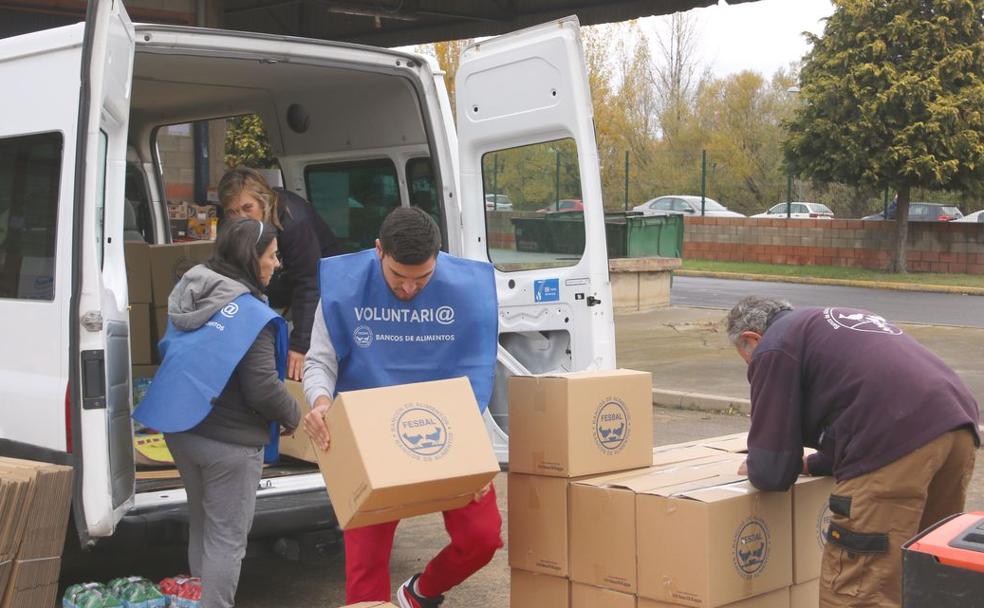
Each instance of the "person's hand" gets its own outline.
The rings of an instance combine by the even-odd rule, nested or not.
[[[741,464],[738,469],[737,473],[738,475],[747,476],[748,472],[747,463],[747,459],[746,458]]]
[[[327,451],[330,447],[331,437],[324,420],[325,415],[331,406],[332,402],[328,397],[322,396],[316,400],[315,405],[303,418],[303,424],[305,432],[316,442],[323,451]]]
[[[483,498],[490,492],[492,487],[492,483],[490,482],[480,490],[474,494],[473,501],[476,502],[480,501]]]
[[[800,475],[807,476],[811,476],[808,463],[808,456],[804,454],[803,459],[803,467]]]
[[[287,369],[287,378],[292,380],[299,381],[303,380],[303,370],[305,358],[305,354],[292,350],[288,350]]]

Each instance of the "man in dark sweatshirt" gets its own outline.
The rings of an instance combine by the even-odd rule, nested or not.
[[[823,559],[820,598],[822,607],[901,606],[901,545],[921,530],[951,514],[962,512],[980,438],[978,405],[965,383],[938,357],[882,317],[867,311],[849,308],[810,308],[795,310],[786,302],[752,296],[742,300],[728,313],[728,336],[748,365],[752,409],[746,466],[750,482],[762,491],[787,491],[800,475],[832,475],[837,482],[830,498],[831,522]],[[804,446],[819,450],[805,459]]]

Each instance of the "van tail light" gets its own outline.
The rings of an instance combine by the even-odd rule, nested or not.
[[[73,438],[71,400],[70,385],[66,386],[65,407],[65,422],[66,444],[66,452],[71,453],[73,452]]]

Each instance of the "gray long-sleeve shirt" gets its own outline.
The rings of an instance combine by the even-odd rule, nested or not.
[[[334,396],[338,374],[338,358],[325,322],[320,300],[314,316],[311,337],[310,346],[305,359],[303,383],[306,400],[313,407],[317,398],[321,396],[326,396],[331,400]]]

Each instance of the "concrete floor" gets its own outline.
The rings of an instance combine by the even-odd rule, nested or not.
[[[723,311],[704,309],[666,308],[655,312],[621,316],[616,322],[619,366],[653,371],[656,387],[746,397],[748,392],[744,363],[734,354],[719,324]],[[296,562],[274,557],[255,546],[243,564],[237,606],[244,608],[336,607],[344,604],[343,558],[340,550],[320,559]],[[119,576],[139,574],[154,579],[186,570],[182,549],[152,547],[142,552],[113,555],[92,554],[69,558],[63,572],[62,585],[83,580],[106,580]],[[984,329],[944,328],[925,326],[905,326],[915,337],[934,350],[963,375],[980,401],[984,401],[984,371],[981,366]],[[407,520],[400,525],[392,556],[391,573],[394,588],[424,565],[447,542],[439,514]],[[660,445],[748,430],[748,417],[675,410],[656,409],[654,441]],[[445,606],[508,606],[509,580],[507,553],[504,548],[487,567],[450,593]],[[972,482],[967,510],[984,510],[984,465],[979,465]],[[500,511],[506,520],[506,481],[504,473],[496,481]]]

